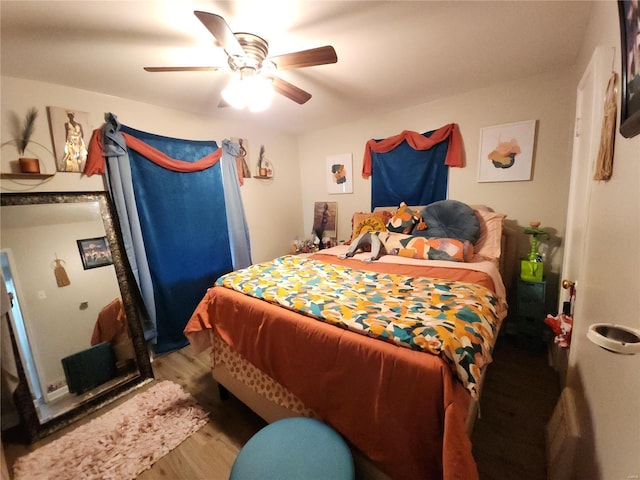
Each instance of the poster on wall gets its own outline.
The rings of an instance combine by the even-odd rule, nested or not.
[[[481,128],[478,176],[478,182],[527,181],[531,179],[535,138],[536,120],[531,120],[514,123]]]
[[[66,108],[54,107],[49,106],[47,109],[56,163],[56,168],[58,172],[83,172],[85,167],[88,152],[87,147],[89,138],[85,135],[90,135],[93,130],[89,122],[89,113]]]
[[[337,239],[337,202],[314,202],[314,211],[313,232],[321,240],[326,237],[332,239]]]
[[[248,139],[240,138],[236,137],[232,137],[230,142],[236,143],[239,147],[239,154],[235,157],[237,170],[242,176],[244,178],[251,178],[251,173],[248,162],[249,158],[249,143]]]
[[[344,154],[326,156],[326,168],[327,190],[329,194],[342,194],[353,193],[352,162],[352,153],[346,153]]]

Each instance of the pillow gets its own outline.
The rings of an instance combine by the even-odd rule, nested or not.
[[[435,202],[424,207],[421,212],[421,216],[427,227],[425,230],[420,230],[414,229],[411,234],[433,238],[452,238],[468,242],[475,244],[478,238],[480,229],[479,220],[474,210],[466,204],[460,201],[447,199]]]
[[[384,211],[380,212],[369,213],[361,212],[354,213],[352,217],[352,233],[349,242],[349,244],[364,232],[373,231],[377,231],[382,232],[386,231],[386,224],[391,216],[390,212]]]
[[[463,241],[451,238],[428,238],[421,236],[416,236],[400,234],[392,232],[381,232],[378,236],[387,254],[419,259],[440,260],[463,262],[470,261],[473,256],[473,245],[468,241]]]
[[[487,259],[494,260],[499,258],[501,254],[501,246],[503,223],[506,215],[494,212],[482,210],[474,210],[479,221],[480,229],[479,236],[474,246],[475,256],[481,259]]]
[[[397,233],[409,234],[416,228],[421,230],[425,228],[425,226],[419,213],[407,206],[405,202],[401,202],[400,206],[387,225],[387,230]]]

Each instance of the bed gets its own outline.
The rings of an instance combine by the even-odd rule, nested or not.
[[[469,208],[479,224],[471,253],[467,250],[471,240],[460,240],[462,258],[444,260],[440,253],[453,251],[441,245],[444,237],[432,238],[427,232],[412,236],[421,220],[428,219],[426,229],[435,232],[442,220],[402,205],[396,212],[387,209],[366,213],[359,221],[354,214],[352,242],[373,231],[378,238],[402,214],[402,222],[414,223],[409,233],[393,232],[384,244],[381,254],[372,261],[371,252],[353,248],[353,244],[337,246],[310,255],[286,255],[221,277],[202,299],[185,328],[185,334],[197,351],[211,349],[212,377],[269,422],[297,414],[321,419],[342,434],[353,448],[358,478],[477,479],[469,437],[476,414],[482,382],[507,309],[504,279],[510,276],[511,261],[506,262],[504,253],[511,251],[504,226],[504,216],[479,207]],[[418,239],[440,240],[430,254],[413,254],[406,248]],[[358,228],[363,221],[370,224],[365,232]],[[448,229],[447,235],[461,235]],[[406,223],[397,227],[406,232]],[[456,226],[466,221],[456,218]],[[353,257],[347,255],[350,250],[356,250]]]

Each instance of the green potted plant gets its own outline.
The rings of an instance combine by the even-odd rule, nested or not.
[[[21,126],[18,127],[17,134],[15,140],[19,155],[18,161],[21,173],[40,173],[39,160],[36,158],[25,157],[25,153],[35,129],[35,122],[38,116],[38,111],[34,106],[28,110]]]

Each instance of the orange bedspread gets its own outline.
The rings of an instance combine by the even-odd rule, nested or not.
[[[394,479],[451,479],[470,480],[478,477],[465,424],[470,401],[470,394],[455,377],[450,366],[438,356],[401,347],[330,325],[223,287],[214,287],[209,290],[195,311],[184,332],[197,350],[210,346],[210,333],[213,328],[221,338],[251,363],[287,388]],[[317,255],[313,258],[341,263],[356,268],[476,282],[493,289],[493,282],[487,274],[468,270],[441,268],[431,268],[377,263],[367,264],[351,259],[340,260]]]

